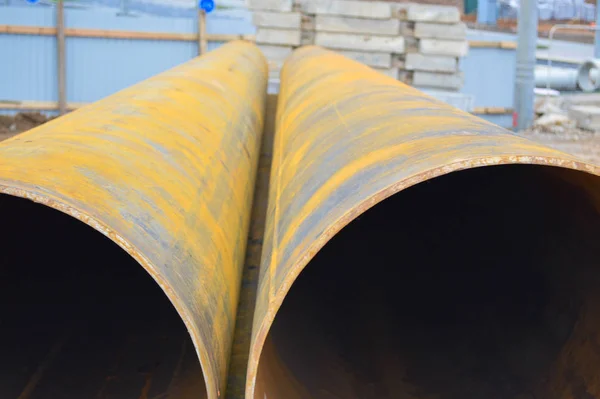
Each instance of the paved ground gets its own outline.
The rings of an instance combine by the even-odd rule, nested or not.
[[[525,137],[537,141],[546,145],[577,156],[586,161],[600,165],[600,134],[596,134],[578,130],[573,131],[560,134],[545,133],[533,131],[522,134]]]
[[[44,123],[50,119],[46,116],[37,112],[28,112],[26,113],[19,113],[14,116],[4,115],[0,115],[0,141],[7,139],[22,132],[26,131]]]

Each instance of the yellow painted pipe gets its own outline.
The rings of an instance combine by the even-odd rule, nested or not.
[[[414,355],[408,347],[402,355],[391,350],[405,330],[395,330],[386,338],[380,334],[371,339],[366,336],[381,328],[383,316],[367,322],[379,312],[394,312],[383,305],[391,300],[379,284],[399,293],[414,289],[400,283],[409,277],[395,274],[408,262],[417,263],[434,253],[438,245],[447,251],[442,257],[451,262],[453,250],[467,244],[455,237],[471,236],[474,243],[462,252],[466,256],[501,257],[520,246],[509,237],[521,237],[521,231],[537,226],[533,237],[540,237],[558,225],[562,217],[595,222],[577,242],[588,242],[588,261],[598,254],[591,243],[598,235],[599,167],[517,136],[501,128],[428,97],[421,92],[330,51],[315,46],[297,50],[284,64],[281,79],[266,228],[246,387],[246,398],[438,398],[435,385],[424,391],[418,382],[403,380],[429,369],[425,362],[415,371],[393,360]],[[570,368],[577,378],[555,379],[565,393],[577,388],[599,396],[600,353],[573,341],[568,351],[555,353],[564,371]],[[488,236],[492,243],[512,242],[509,246],[480,255],[477,238]],[[555,220],[543,216],[530,224],[526,219],[545,204],[554,206]],[[600,337],[596,321],[588,321],[579,336]],[[470,209],[481,209],[482,220],[488,217],[495,222],[479,227]],[[576,216],[574,209],[587,209],[587,200],[597,203],[588,216]],[[447,219],[462,214],[472,230],[464,231],[460,222]],[[397,269],[379,270],[379,266],[399,258]],[[422,249],[423,256],[407,254],[429,242],[432,247]],[[332,348],[346,345],[352,349],[334,356]],[[400,234],[390,247],[379,246],[395,234]],[[455,229],[435,238],[426,234],[448,230],[450,225]],[[363,328],[360,337],[352,341],[353,329]],[[403,302],[416,305],[421,301],[418,295]],[[587,360],[579,365],[573,347]],[[540,197],[534,207],[525,194]],[[366,254],[355,252],[368,244],[372,250]],[[549,252],[561,245],[548,239]],[[473,260],[473,271],[486,262]],[[510,220],[514,228],[498,226]],[[579,198],[577,186],[586,187]],[[387,225],[388,219],[396,220],[393,228]],[[410,241],[420,234],[428,239]],[[446,264],[451,270],[462,262]],[[337,292],[349,294],[341,300]],[[376,285],[365,287],[363,280]],[[365,350],[367,344],[378,350]],[[444,208],[453,203],[454,211]],[[521,221],[511,219],[518,214]],[[358,276],[350,281],[347,275]]]
[[[247,42],[232,42],[216,50],[9,140],[0,143],[0,192],[9,196],[22,197],[70,215],[105,235],[139,263],[160,286],[179,314],[191,336],[202,370],[208,398],[213,399],[223,396],[236,312],[264,114],[267,76],[267,64],[258,48]],[[201,387],[191,397],[202,397]],[[134,286],[130,295],[137,295]]]

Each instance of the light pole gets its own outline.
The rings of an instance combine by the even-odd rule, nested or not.
[[[600,22],[600,2],[597,2],[596,7],[596,19],[595,21],[596,25],[594,47],[594,58],[599,59],[600,57],[600,30],[598,30],[598,29]]]
[[[534,72],[536,61],[538,15],[537,0],[521,0],[518,21],[518,37],[515,88],[514,112],[513,119],[513,126],[519,130],[526,129],[532,125],[534,116],[534,89],[535,85]]]

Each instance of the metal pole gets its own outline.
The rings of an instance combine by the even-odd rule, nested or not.
[[[598,30],[598,26],[600,25],[600,2],[597,2],[596,7],[596,24],[594,52],[594,58],[598,59],[599,57],[600,59],[600,30]]]
[[[535,84],[534,71],[536,60],[537,32],[538,22],[537,0],[521,0],[518,23],[518,36],[517,57],[515,87],[515,94],[513,122],[513,126],[520,130],[525,129],[531,126],[533,122],[534,112],[534,90]]]
[[[198,54],[201,55],[207,53],[206,27],[206,12],[202,9],[199,8],[198,11]]]
[[[65,54],[64,4],[63,0],[58,0],[56,4],[56,20],[57,42],[57,73],[58,95],[58,102],[59,114],[62,115],[66,113],[66,77]]]

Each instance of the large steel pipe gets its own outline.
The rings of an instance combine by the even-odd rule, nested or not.
[[[600,368],[599,263],[600,255],[600,168],[537,144],[435,100],[418,91],[341,56],[314,46],[296,51],[284,64],[277,117],[269,205],[247,381],[247,398],[408,398],[472,399],[479,398],[600,398]]]
[[[259,50],[252,44],[237,41],[12,139],[0,144],[0,208],[2,212],[2,288],[0,292],[0,397],[11,398],[219,398],[223,393],[234,325],[264,113],[267,65]]]

